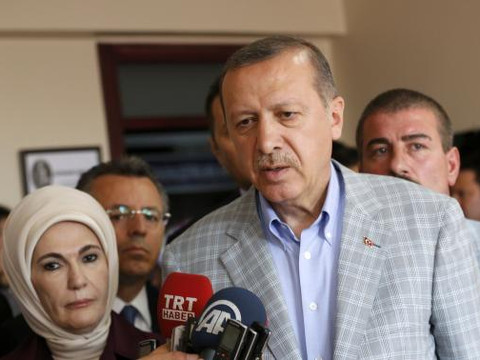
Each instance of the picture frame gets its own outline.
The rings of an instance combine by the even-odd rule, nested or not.
[[[23,188],[24,196],[37,189],[47,185],[61,185],[71,187],[75,186],[81,174],[101,162],[101,152],[100,147],[96,146],[90,147],[53,148],[37,149],[26,149],[19,152],[20,158]]]

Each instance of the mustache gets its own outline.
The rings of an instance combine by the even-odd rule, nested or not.
[[[258,170],[269,168],[287,167],[291,167],[297,169],[301,166],[300,165],[297,159],[289,153],[274,152],[269,154],[260,154],[256,157],[255,162],[255,168]]]

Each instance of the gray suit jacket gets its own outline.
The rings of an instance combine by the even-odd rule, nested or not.
[[[338,269],[337,311],[335,330],[334,359],[470,359],[480,359],[480,271],[474,255],[471,233],[466,230],[464,217],[456,201],[406,181],[388,177],[354,173],[340,166],[345,183],[346,201]],[[179,271],[204,274],[210,278],[215,290],[230,286],[246,287],[259,296],[266,308],[272,335],[264,359],[301,359],[295,335],[292,328],[274,263],[257,214],[255,200],[255,189],[251,189],[246,195],[203,218],[167,247],[163,259],[164,273]],[[378,246],[366,246],[364,239],[365,235]]]
[[[478,261],[480,265],[480,221],[478,221],[470,219],[466,219],[467,224],[470,228],[472,232],[474,239],[474,243],[476,250],[477,257],[477,261]]]

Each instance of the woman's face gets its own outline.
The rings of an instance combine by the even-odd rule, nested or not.
[[[106,256],[95,234],[85,225],[74,222],[61,222],[50,227],[41,237],[34,250],[32,261],[31,280],[40,300],[42,305],[54,323],[65,330],[78,334],[87,333],[95,328],[105,313],[108,290],[108,268]]]

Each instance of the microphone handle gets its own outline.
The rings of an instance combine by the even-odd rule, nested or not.
[[[206,348],[202,350],[199,355],[203,360],[213,360],[216,352],[214,349],[208,348]]]

